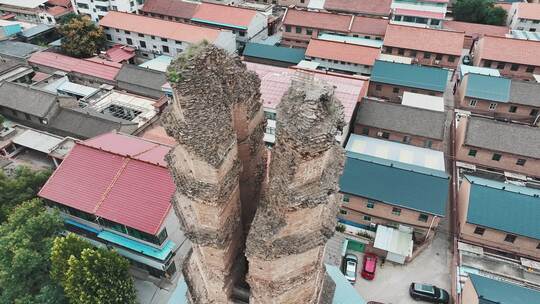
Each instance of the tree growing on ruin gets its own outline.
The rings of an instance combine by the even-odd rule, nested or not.
[[[89,17],[77,15],[78,16],[73,17],[59,27],[59,32],[63,35],[61,47],[64,52],[68,55],[79,58],[86,58],[92,56],[105,46],[106,41],[103,29],[93,23]]]

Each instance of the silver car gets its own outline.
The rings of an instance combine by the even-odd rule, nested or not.
[[[346,254],[343,260],[342,271],[347,280],[353,284],[356,282],[357,271],[358,259],[354,254]]]

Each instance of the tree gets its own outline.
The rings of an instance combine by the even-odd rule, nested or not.
[[[72,304],[134,304],[136,299],[136,295],[133,281],[128,271],[129,267],[129,262],[124,258],[114,251],[107,250],[99,248],[93,249],[86,248],[82,250],[79,259],[72,255],[68,260],[69,267],[66,273],[64,291]]]
[[[506,21],[506,16],[507,14],[505,10],[499,7],[495,7],[493,0],[457,0],[453,7],[453,11],[455,20],[476,23],[495,25],[504,25]]]
[[[0,171],[0,224],[6,220],[8,214],[12,211],[15,206],[24,201],[35,198],[39,190],[47,180],[51,173],[51,170],[37,171],[33,171],[27,167],[20,166],[16,168],[9,178],[3,171]]]
[[[65,286],[66,273],[67,273],[69,268],[68,261],[71,256],[79,259],[83,250],[94,247],[90,243],[84,240],[72,233],[70,233],[65,237],[58,237],[54,239],[51,251],[51,278],[57,281],[60,285]]]
[[[57,284],[51,281],[49,276],[50,266],[50,253],[53,239],[63,228],[63,223],[58,213],[47,211],[39,199],[35,199],[24,202],[12,210],[8,217],[7,221],[0,225],[0,303],[28,304],[32,303],[49,304],[59,304],[66,303],[62,291]]]
[[[94,24],[89,17],[77,15],[76,17],[71,17],[67,23],[60,25],[59,32],[63,35],[61,47],[63,51],[68,55],[80,58],[92,57],[98,51],[105,46],[105,36],[102,28],[99,27]]]

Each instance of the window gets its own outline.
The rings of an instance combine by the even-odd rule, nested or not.
[[[477,153],[477,150],[473,149],[469,149],[468,156],[470,156],[475,157]]]
[[[526,161],[526,159],[519,159],[516,161],[516,165],[523,166],[525,165]]]
[[[492,63],[492,61],[490,60],[485,60],[483,66],[486,67],[491,67]]]
[[[456,56],[450,55],[448,57],[448,61],[453,63],[454,61],[455,63]]]
[[[504,240],[505,242],[514,243],[514,242],[516,239],[516,235],[508,234],[507,234]]]
[[[373,209],[375,205],[375,202],[371,200],[368,200],[366,206],[366,208],[371,209]]]
[[[245,37],[246,32],[244,31],[240,31],[239,34],[240,37]]]
[[[161,38],[162,43],[163,42],[167,42],[168,40],[165,38]]]
[[[417,55],[417,51],[415,50],[411,50],[410,53],[410,57],[416,57]]]
[[[442,60],[443,56],[442,54],[436,54],[436,60]]]
[[[432,19],[431,21],[431,25],[439,26],[438,25],[440,24],[440,20]]]
[[[497,69],[504,69],[506,64],[503,62],[499,62],[497,65]]]
[[[120,32],[119,29],[115,29],[115,30],[118,34]]]
[[[382,138],[389,139],[389,137],[390,133],[386,132],[382,132]]]
[[[392,47],[386,47],[386,52],[388,53],[392,53],[393,50]]]
[[[424,52],[424,56],[422,56],[426,59],[430,59],[431,57],[431,53],[427,52]]]
[[[382,85],[376,85],[375,88],[376,91],[381,91],[382,89]]]
[[[340,209],[340,214],[346,215],[347,213],[347,211],[345,210]]]
[[[400,48],[398,50],[398,55],[404,55],[405,51],[404,49]]]
[[[537,116],[538,114],[538,109],[532,109],[529,115],[532,116]]]
[[[164,45],[162,47],[163,52],[168,53],[169,53],[169,47]]]
[[[145,48],[146,48],[146,44],[145,41],[139,41],[140,47]]]
[[[364,36],[365,39],[370,39],[372,37],[368,36]]]
[[[395,215],[399,216],[401,213],[401,209],[399,208],[393,207],[392,210],[392,214]]]
[[[364,221],[371,221],[371,217],[366,215],[364,215],[363,218]]]
[[[418,221],[424,222],[428,222],[427,221],[429,217],[427,214],[420,214],[418,218]]]
[[[500,160],[502,157],[500,154],[496,153],[494,153],[492,157],[492,160],[496,161],[500,161]]]
[[[310,36],[312,35],[313,31],[312,29],[306,29],[306,34]]]
[[[369,135],[369,127],[363,127],[362,130],[362,135],[370,136]]]
[[[474,107],[476,106],[477,102],[477,100],[475,99],[471,99],[469,102],[469,106]]]
[[[127,34],[131,34],[130,31],[128,31],[124,30],[124,33]]]
[[[31,120],[31,116],[27,113],[24,113],[26,121],[27,120]]]
[[[112,41],[112,38],[110,34],[106,34],[106,39],[110,41]]]
[[[167,239],[168,235],[167,230],[164,228],[158,235],[157,237],[160,244],[162,243]]]
[[[432,146],[432,141],[430,140],[425,140],[424,143],[424,147],[427,148],[431,148]]]
[[[479,227],[477,226],[474,231],[474,234],[481,235],[483,235],[485,231],[485,229],[481,227]]]
[[[519,64],[512,64],[510,70],[513,71],[517,71],[519,68]]]
[[[533,66],[529,66],[526,68],[526,72],[529,73],[533,73],[535,69],[535,67]]]
[[[410,136],[405,135],[403,138],[403,143],[408,143],[406,144],[410,143],[411,138],[410,137]]]
[[[291,26],[290,25],[286,25],[285,27],[285,31],[287,32],[291,32]]]
[[[349,202],[350,198],[351,197],[347,194],[343,194],[343,199],[342,197],[343,202]]]
[[[393,93],[399,93],[400,89],[398,87],[394,87],[393,89]]]
[[[129,45],[133,45],[133,42],[131,38],[126,38],[126,43]]]
[[[302,33],[302,28],[297,26],[295,28],[295,32],[298,34]]]
[[[489,108],[489,110],[495,110],[497,106],[497,103],[490,103]]]
[[[155,35],[154,37],[152,34],[151,39],[155,40]]]

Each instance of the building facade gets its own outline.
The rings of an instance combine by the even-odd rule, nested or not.
[[[71,0],[73,6],[77,14],[89,16],[93,21],[97,23],[102,18],[110,11],[116,11],[121,12],[134,13],[138,14],[140,10],[144,4],[144,0],[76,0]]]
[[[513,30],[535,32],[540,31],[540,4],[538,3],[514,2],[512,5],[507,17],[509,26]]]
[[[9,16],[10,15],[17,20],[40,24],[39,23],[50,25],[55,25],[61,17],[73,11],[70,3],[66,0],[67,2],[60,5],[56,5],[60,3],[46,0],[30,0],[24,1],[2,0],[0,3],[0,15],[5,14]]]
[[[433,28],[442,28],[443,22],[445,18],[447,10],[448,0],[393,0],[391,5],[392,13],[392,20],[397,24],[428,27]]]

